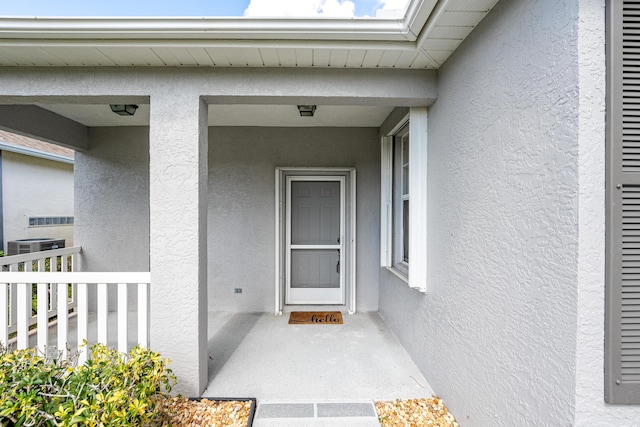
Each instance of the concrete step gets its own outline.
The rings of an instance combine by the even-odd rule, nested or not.
[[[357,401],[341,402],[331,401],[313,402],[305,401],[289,402],[260,401],[258,405],[253,427],[285,427],[289,426],[302,427],[380,427],[373,401]]]

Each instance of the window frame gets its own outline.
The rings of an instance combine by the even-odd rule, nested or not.
[[[381,138],[381,266],[386,268],[413,288],[423,292],[427,290],[427,113],[427,107],[412,107],[407,115],[394,126],[388,133]],[[410,201],[408,214],[410,218],[408,252],[413,262],[404,263],[398,261],[397,253],[394,248],[399,247],[393,234],[398,235],[398,231],[394,232],[394,182],[393,173],[398,168],[394,164],[394,139],[404,127],[408,125],[409,139],[409,171],[408,184]]]
[[[391,214],[392,228],[392,266],[396,269],[404,276],[408,276],[409,263],[408,254],[410,253],[408,245],[410,239],[405,227],[410,225],[410,177],[409,173],[410,169],[410,152],[405,152],[405,143],[410,147],[410,137],[409,120],[403,124],[403,125],[392,137],[392,210]],[[405,207],[405,203],[408,203],[408,212]],[[409,223],[405,225],[405,221]]]

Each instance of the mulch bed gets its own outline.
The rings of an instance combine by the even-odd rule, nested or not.
[[[203,398],[196,400],[175,397],[161,400],[158,417],[149,427],[249,427],[252,420],[252,400],[219,400]]]
[[[170,398],[161,400],[159,416],[149,427],[248,427],[252,421],[252,400],[211,400],[204,398],[197,400],[192,400],[185,398]],[[428,398],[375,402],[378,418],[382,427],[460,427],[453,416],[440,398],[435,396]]]
[[[382,427],[460,427],[454,417],[448,410],[441,399],[435,396],[431,398],[387,401],[376,402],[375,405],[379,420]]]

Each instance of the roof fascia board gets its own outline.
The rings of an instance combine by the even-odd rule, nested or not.
[[[7,151],[28,156],[45,159],[68,164],[74,164],[74,159],[68,157],[42,151],[25,147],[18,146],[0,141],[0,151]]]
[[[137,47],[154,48],[159,47],[174,48],[195,47],[208,48],[225,47],[248,48],[274,48],[293,49],[306,48],[329,49],[357,49],[403,51],[415,51],[415,44],[411,43],[395,41],[390,42],[345,40],[322,40],[314,41],[311,46],[308,40],[233,40],[225,39],[203,40],[167,40],[163,39],[153,40],[83,40],[53,39],[45,41],[32,39],[0,39],[0,47],[41,47],[45,45],[51,47],[75,47],[80,48],[97,47]]]
[[[416,0],[414,1],[410,1],[404,19],[405,31],[412,35],[412,40],[417,40],[418,36],[422,30],[437,4],[438,3],[442,2],[442,0]]]
[[[303,19],[266,19],[227,17],[45,17],[0,17],[0,39],[75,39],[142,40],[159,39],[206,40],[219,39],[242,40],[298,40],[302,39],[310,41],[327,40],[392,41],[415,42],[434,9],[442,0],[410,0],[403,19],[391,19],[355,18],[349,19],[321,18]]]
[[[421,32],[417,34],[417,45],[420,50],[438,23],[441,19],[449,4],[452,0],[439,0],[435,6],[432,12],[421,28]]]
[[[152,19],[138,18],[25,18],[3,17],[0,20],[0,39],[113,39],[143,40],[157,39],[270,39],[349,40],[372,40],[415,41],[415,35],[406,31],[405,20],[345,19],[293,19],[281,20],[262,19],[184,18],[156,18]]]

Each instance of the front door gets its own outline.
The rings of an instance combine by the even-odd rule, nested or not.
[[[345,188],[345,176],[286,176],[286,255],[286,304],[344,304],[344,270]]]

